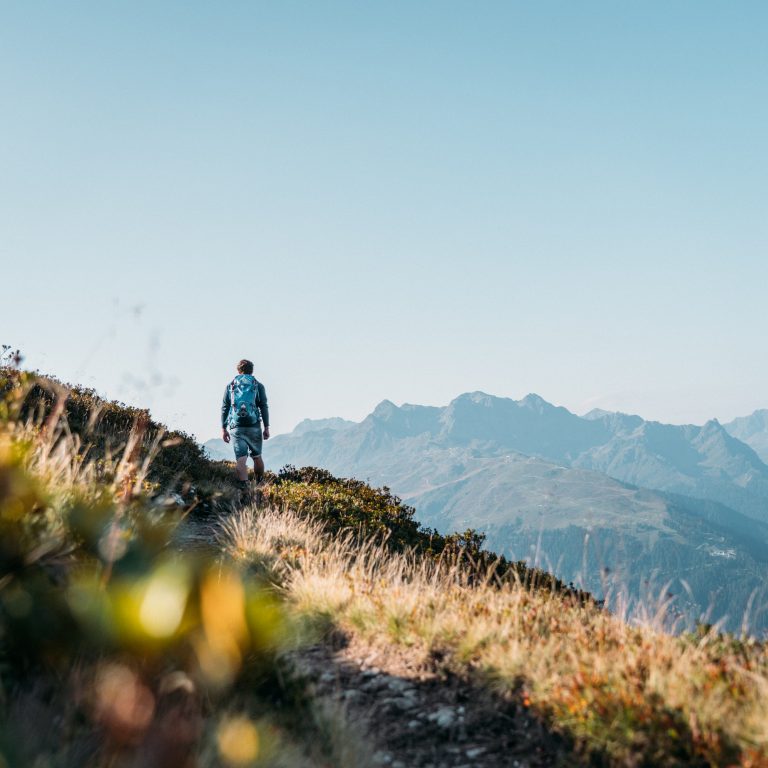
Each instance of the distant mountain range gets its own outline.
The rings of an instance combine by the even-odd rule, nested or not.
[[[723,426],[732,436],[751,446],[764,462],[768,463],[768,409],[761,409],[746,417],[739,417]]]
[[[443,532],[473,528],[486,532],[489,547],[518,559],[536,561],[598,593],[620,583],[635,600],[671,582],[678,609],[696,618],[709,609],[713,618],[728,616],[729,626],[738,630],[747,607],[752,606],[751,627],[768,628],[768,615],[757,610],[764,605],[768,580],[768,468],[758,453],[768,445],[768,410],[722,425],[713,419],[702,426],[669,426],[626,414],[598,411],[580,417],[533,394],[517,401],[477,392],[461,395],[444,408],[382,402],[360,424],[338,419],[304,420],[292,433],[273,438],[265,447],[265,461],[274,470],[286,464],[323,466],[334,473],[388,486],[416,508],[418,520]],[[210,440],[205,446],[214,457],[224,444]],[[227,459],[232,448],[224,446]]]

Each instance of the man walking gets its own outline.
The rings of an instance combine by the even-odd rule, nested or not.
[[[264,463],[261,456],[262,448],[262,434],[261,421],[263,421],[263,440],[269,439],[269,412],[265,387],[252,375],[254,367],[251,361],[243,359],[237,365],[238,375],[227,385],[222,402],[221,411],[222,437],[225,443],[232,441],[236,459],[236,471],[238,482],[242,490],[247,490],[248,486],[247,456],[253,458],[255,479],[257,483],[263,479],[264,471]]]

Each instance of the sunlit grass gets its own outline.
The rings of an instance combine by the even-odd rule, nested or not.
[[[583,751],[599,751],[615,765],[641,764],[667,766],[688,764],[757,766],[768,764],[768,658],[763,647],[751,640],[740,641],[706,630],[696,636],[673,637],[644,622],[629,623],[595,606],[547,592],[531,590],[513,582],[499,586],[494,582],[470,585],[459,567],[392,553],[384,544],[363,544],[350,537],[331,538],[290,510],[241,510],[222,530],[222,541],[243,557],[274,557],[274,572],[296,611],[334,616],[337,625],[372,644],[398,643],[424,663],[437,655],[454,672],[483,680],[501,696],[514,697],[575,739]]]

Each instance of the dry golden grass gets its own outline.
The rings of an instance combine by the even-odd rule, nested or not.
[[[663,633],[652,623],[626,621],[598,609],[548,592],[527,589],[518,584],[469,584],[464,568],[406,554],[394,554],[378,539],[362,540],[351,533],[330,538],[321,526],[288,511],[249,509],[233,514],[220,525],[220,538],[232,559],[269,578],[285,592],[291,611],[324,627],[332,623],[370,644],[396,644],[426,664],[436,657],[456,672],[484,681],[501,695],[513,697],[574,738],[579,748],[600,753],[612,765],[768,765],[768,659],[763,646],[707,632],[695,637],[676,637]],[[42,429],[7,421],[0,442],[0,465],[5,477],[5,513],[10,527],[26,507],[44,510],[47,521],[40,534],[69,545],[55,514],[73,501],[98,513],[108,499],[116,521],[128,512],[133,494],[139,496],[155,446],[139,457],[140,423],[127,440],[122,455],[89,462],[76,437],[56,429],[61,412],[54,409]],[[365,751],[341,717],[328,714],[337,766],[363,766]],[[133,524],[154,530],[137,511]],[[37,558],[46,548],[32,550]]]
[[[349,722],[345,710],[332,702],[311,700],[301,681],[285,680],[287,704],[278,716],[269,710],[270,699],[279,693],[268,680],[259,692],[229,690],[225,684],[205,688],[198,663],[180,666],[194,654],[175,651],[180,636],[154,637],[151,644],[135,633],[145,614],[140,612],[103,642],[85,627],[67,624],[68,633],[53,636],[62,667],[39,696],[34,685],[49,672],[42,655],[30,646],[22,669],[4,670],[0,680],[0,766],[11,765],[150,765],[162,767],[244,765],[265,768],[307,768],[330,764],[343,768],[368,768],[371,750],[358,723]],[[83,538],[94,532],[110,548],[136,538],[141,546],[139,563],[120,576],[121,595],[139,595],[142,611],[147,605],[148,584],[161,585],[155,576],[170,564],[184,565],[185,552],[174,552],[169,544],[181,512],[164,517],[162,500],[149,498],[146,479],[151,460],[161,446],[162,432],[142,447],[143,425],[137,423],[116,455],[91,460],[79,437],[69,432],[61,408],[55,408],[44,424],[0,419],[0,636],[6,631],[4,609],[16,606],[14,630],[27,615],[34,626],[36,614],[63,613],[75,588],[69,589],[70,576],[108,599],[113,562],[122,556],[110,549],[105,565],[99,563],[103,547],[83,547]],[[189,559],[200,572],[218,576],[203,583],[199,606],[189,583],[185,586],[184,605],[191,605],[179,633],[199,624],[196,649],[204,646],[200,638],[229,619],[230,592],[241,593],[246,580],[213,552],[210,562],[197,562],[205,556],[196,552]],[[60,730],[82,735],[91,726],[97,733],[88,735],[88,754],[82,757],[68,737],[57,739]],[[182,689],[187,698],[180,704],[166,705],[165,680],[180,679],[185,685],[166,694],[173,699]],[[264,667],[274,662],[271,649],[251,647],[249,653]],[[205,595],[215,593],[214,620],[205,622]],[[162,593],[155,614],[168,613],[168,591]],[[273,603],[252,598],[247,606],[277,610]],[[129,726],[133,729],[129,744],[112,737]],[[50,721],[55,717],[68,723],[51,736]],[[82,699],[90,702],[86,708],[92,723],[80,722]],[[28,718],[23,708],[32,706],[45,717]],[[244,626],[245,597],[241,596],[238,623]],[[285,647],[297,647],[298,637],[287,638]],[[277,559],[266,572],[280,572]],[[55,583],[47,584],[46,573],[54,574]],[[76,532],[72,526],[76,516],[81,522]],[[66,676],[72,669],[77,686]],[[13,603],[13,594],[27,601]],[[67,697],[76,689],[78,701]],[[269,612],[261,627],[268,629]],[[271,527],[272,542],[279,531]],[[35,588],[33,600],[25,590]],[[202,714],[202,699],[209,705]]]
[[[238,512],[221,526],[220,538],[233,557],[270,570],[298,612],[327,620],[371,644],[397,643],[425,661],[437,654],[453,671],[482,679],[502,695],[513,696],[574,738],[579,749],[600,753],[612,765],[768,765],[768,658],[763,647],[751,641],[738,641],[710,631],[699,636],[675,637],[639,620],[633,624],[602,610],[549,593],[528,590],[519,585],[467,584],[460,568],[388,552],[381,543],[323,535],[321,528],[288,511],[251,509]]]

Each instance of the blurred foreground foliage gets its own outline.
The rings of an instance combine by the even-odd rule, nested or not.
[[[327,751],[305,688],[282,668],[280,651],[295,641],[290,619],[275,589],[255,572],[239,566],[211,546],[182,547],[176,537],[180,521],[190,514],[225,510],[232,497],[229,466],[209,462],[195,442],[184,434],[166,432],[142,411],[102,401],[91,393],[7,368],[0,368],[0,766],[146,766],[239,765],[303,765],[297,753]]]

